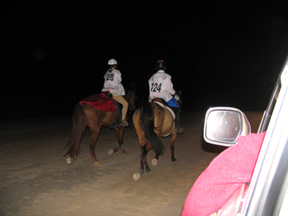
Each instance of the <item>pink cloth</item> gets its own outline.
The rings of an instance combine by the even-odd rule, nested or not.
[[[245,136],[240,136],[236,145],[230,147],[217,156],[202,173],[195,182],[190,191],[186,199],[182,213],[182,216],[207,216],[219,210],[238,187],[242,185],[243,183],[251,181],[252,176],[256,163],[266,132],[259,134],[252,134]]]
[[[82,101],[78,102],[82,105],[84,103],[85,103],[97,108],[98,109],[100,109],[104,111],[111,112],[116,112],[115,103],[114,105],[114,100],[110,99],[109,97],[104,94],[106,93],[101,93],[99,94],[91,95],[85,98]]]

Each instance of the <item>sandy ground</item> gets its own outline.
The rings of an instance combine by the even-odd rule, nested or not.
[[[96,146],[96,155],[100,162],[100,166],[94,166],[90,157],[88,143],[91,132],[87,129],[81,145],[81,153],[75,162],[71,165],[67,165],[63,156],[65,152],[63,149],[70,135],[72,122],[70,116],[28,120],[0,121],[0,166],[1,170],[0,183],[0,215],[19,215],[23,216],[42,215],[69,215],[132,216],[143,216],[147,215],[158,216],[176,216],[181,215],[185,199],[191,187],[196,179],[215,157],[226,148],[210,145],[204,142],[202,136],[202,131],[205,112],[192,113],[187,111],[182,113],[182,123],[186,131],[183,135],[176,137],[175,156],[177,160],[174,164],[170,161],[169,138],[163,138],[166,148],[166,152],[159,160],[157,166],[151,166],[151,160],[154,156],[154,152],[150,151],[148,156],[151,170],[150,174],[144,174],[140,180],[134,182],[133,174],[139,170],[140,149],[133,125],[125,130],[124,148],[128,154],[124,155],[118,152],[111,156],[107,155],[108,150],[118,145],[113,129],[102,127]]]

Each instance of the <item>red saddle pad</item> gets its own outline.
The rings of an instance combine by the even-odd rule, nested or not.
[[[104,93],[99,93],[101,94],[96,94],[86,97],[79,102],[82,106],[83,103],[85,103],[97,108],[98,109],[109,112],[116,112],[115,103],[115,101],[111,99]]]

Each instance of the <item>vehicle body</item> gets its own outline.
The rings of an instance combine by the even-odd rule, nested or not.
[[[288,56],[281,70],[267,107],[264,113],[258,129],[258,133],[266,132],[265,138],[262,145],[253,174],[251,182],[246,183],[234,193],[223,207],[215,215],[235,215],[240,216],[244,215],[250,216],[259,215],[263,216],[280,215],[288,215],[288,123]],[[236,144],[238,136],[242,135],[246,135],[250,133],[250,127],[249,122],[243,112],[235,108],[229,107],[215,107],[210,109],[206,112],[203,136],[206,142],[216,145],[229,146]],[[223,117],[229,114],[234,115],[234,123],[224,127],[219,127],[223,122]]]

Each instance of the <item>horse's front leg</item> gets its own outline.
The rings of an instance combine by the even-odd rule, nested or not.
[[[122,147],[124,140],[124,126],[122,125],[120,125],[116,128],[114,128],[115,133],[118,141],[118,146],[114,148],[109,150],[108,153],[108,155],[111,155],[118,151],[120,148],[122,152],[122,154],[126,154],[125,148],[124,150]]]
[[[92,161],[97,167],[99,164],[99,162],[96,157],[95,150],[96,142],[98,138],[99,132],[100,131],[97,131],[91,130],[92,135],[91,136],[89,143],[90,150],[90,154],[92,159]]]
[[[171,139],[170,141],[171,141],[170,145],[171,157],[171,161],[174,162],[176,161],[176,158],[174,157],[175,141],[177,133],[176,134],[176,129],[174,126],[170,135]]]

